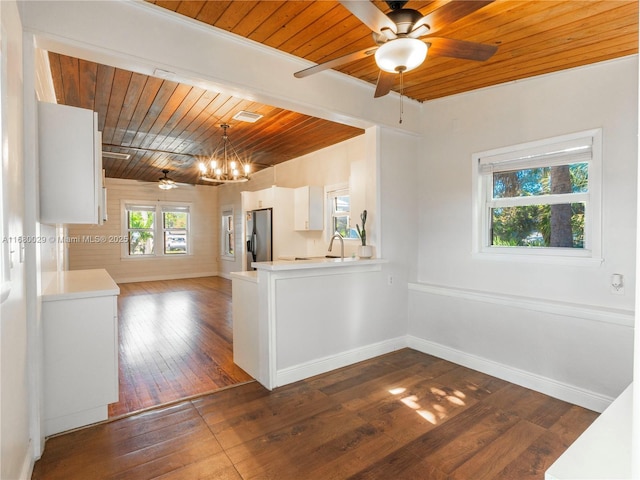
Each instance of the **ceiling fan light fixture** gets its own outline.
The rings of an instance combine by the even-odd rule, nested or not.
[[[159,179],[158,187],[163,190],[168,190],[179,187],[178,186],[174,180],[170,179],[167,175],[169,172],[169,170],[162,170],[164,176]]]
[[[426,57],[428,48],[427,44],[422,41],[415,38],[408,38],[405,37],[392,40],[385,43],[378,48],[375,53],[376,63],[381,70],[391,73],[406,72],[413,70],[422,64]]]

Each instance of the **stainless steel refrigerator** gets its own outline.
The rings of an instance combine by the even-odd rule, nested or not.
[[[246,217],[246,232],[247,236],[246,240],[247,250],[247,270],[252,270],[251,262],[272,261],[272,209],[262,209],[247,212]]]

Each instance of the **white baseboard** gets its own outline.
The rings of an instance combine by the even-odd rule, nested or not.
[[[484,358],[413,336],[407,335],[407,346],[421,352],[429,354],[507,381],[573,404],[598,412],[604,411],[614,399],[606,396],[529,372]]]
[[[481,372],[579,406],[598,412],[604,411],[614,399],[606,396],[513,367],[413,336],[407,335],[369,345],[276,371],[276,386],[281,386],[350,365],[407,347]]]
[[[131,277],[123,278],[113,277],[116,283],[131,283],[135,282],[156,281],[167,280],[180,279],[197,278],[215,276],[219,276],[219,272],[203,272],[195,273],[177,274],[155,275],[135,277]]]
[[[406,337],[402,336],[361,347],[290,367],[277,371],[276,376],[276,386],[281,386],[350,365],[407,347]]]

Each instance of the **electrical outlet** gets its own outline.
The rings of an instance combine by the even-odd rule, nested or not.
[[[388,275],[388,279],[387,281],[388,285],[393,285],[393,277],[392,275]]]
[[[610,289],[610,293],[618,295],[624,295],[625,293],[624,278],[622,274],[612,274],[611,276]]]

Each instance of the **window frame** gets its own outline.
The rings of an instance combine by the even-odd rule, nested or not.
[[[178,257],[183,256],[188,256],[190,253],[190,206],[184,205],[180,205],[174,202],[170,203],[160,203],[159,208],[161,216],[161,223],[160,227],[162,235],[162,256],[174,256]],[[167,233],[170,231],[179,232],[184,230],[185,242],[185,253],[167,253]],[[186,227],[182,228],[167,228],[165,225],[165,220],[164,213],[185,213],[187,216]]]
[[[333,228],[334,224],[334,217],[335,211],[333,207],[335,198],[339,196],[349,196],[350,202],[350,209],[347,215],[339,215],[348,217],[348,228],[351,229],[356,228],[351,225],[352,212],[351,195],[350,189],[348,184],[339,184],[325,187],[325,197],[326,207],[325,211],[327,212],[325,222],[326,238],[328,242],[335,232]],[[343,237],[344,241],[361,243],[360,237],[359,236],[355,238],[351,237]]]
[[[220,237],[220,250],[221,258],[225,260],[234,261],[236,257],[235,253],[236,249],[235,242],[236,244],[235,221],[234,210],[233,206],[222,206],[220,216],[221,220]],[[229,217],[231,220],[231,228],[228,228]],[[229,250],[229,245],[234,249],[230,254]]]
[[[143,201],[129,200],[121,200],[121,228],[122,236],[126,241],[121,242],[121,259],[126,260],[159,259],[157,258],[185,258],[193,255],[191,246],[192,240],[192,222],[191,217],[192,207],[192,203],[181,202]],[[146,229],[152,231],[154,240],[154,252],[147,254],[131,255],[129,249],[129,234],[131,230],[129,227],[129,218],[128,211],[135,210],[137,206],[142,210],[146,210],[154,212],[154,223],[152,229]],[[176,230],[184,230],[186,235],[186,249],[185,253],[165,253],[166,245],[166,238],[165,233],[168,229],[165,228],[164,215],[165,212],[187,213],[187,224],[186,228]]]
[[[585,265],[602,264],[602,201],[601,194],[602,172],[602,129],[598,128],[472,154],[473,203],[472,226],[472,255],[477,258]],[[491,209],[497,206],[517,206],[580,202],[585,204],[584,248],[519,246],[499,246],[491,244]],[[587,193],[550,194],[541,196],[501,198],[497,200],[493,198],[493,174],[494,172],[587,162],[589,171]],[[552,153],[585,142],[590,142],[591,146],[590,158],[574,155],[566,152],[554,157]]]

